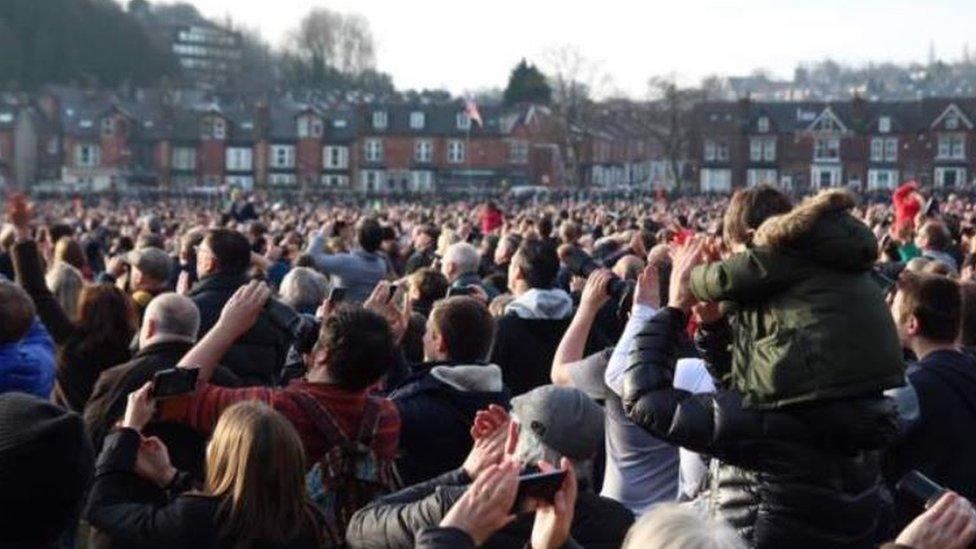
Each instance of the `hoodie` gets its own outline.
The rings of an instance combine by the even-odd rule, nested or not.
[[[0,345],[0,393],[17,391],[31,394],[43,399],[49,399],[53,388],[55,370],[54,343],[43,324],[36,318],[25,337],[15,342]]]
[[[908,386],[895,390],[895,400],[903,400],[906,395],[914,392],[918,402],[918,416],[903,427],[900,438],[887,451],[885,462],[885,481],[893,487],[903,475],[912,470],[918,470],[937,483],[958,493],[971,501],[976,501],[976,469],[972,463],[976,450],[976,358],[960,351],[942,350],[931,353],[908,368]],[[903,498],[897,493],[896,503],[901,521],[905,523],[921,511],[918,503]]]
[[[564,319],[572,315],[573,309],[572,298],[563,289],[543,289],[533,288],[524,293],[509,304],[505,310],[505,314],[514,314],[520,318],[527,319]]]
[[[419,367],[417,372],[388,396],[399,410],[401,422],[400,455],[396,465],[405,485],[415,484],[459,467],[472,447],[469,431],[476,412],[494,403],[509,409],[510,394],[503,384],[501,369],[495,364],[428,363]]]

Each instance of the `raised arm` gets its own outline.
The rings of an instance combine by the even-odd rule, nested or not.
[[[695,267],[691,274],[691,291],[698,300],[706,302],[724,301],[749,302],[760,300],[767,296],[780,290],[804,275],[804,262],[781,254],[759,249],[753,249],[735,255],[723,261],[706,264]]]
[[[556,385],[567,386],[572,384],[572,378],[568,370],[569,366],[583,358],[587,340],[595,319],[601,308],[609,299],[607,289],[612,276],[609,270],[596,270],[589,276],[583,291],[580,304],[554,355],[551,371],[551,380]]]
[[[270,288],[264,283],[252,281],[250,283],[239,288],[223,307],[219,319],[207,334],[196,343],[179,362],[179,367],[188,368],[200,368],[198,379],[202,381],[209,380],[220,361],[236,340],[253,326],[271,294]]]

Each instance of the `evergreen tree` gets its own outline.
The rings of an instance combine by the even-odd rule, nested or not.
[[[544,74],[534,65],[530,64],[523,58],[511,72],[508,83],[503,95],[504,105],[509,106],[519,103],[530,103],[549,104],[552,99],[552,90]]]

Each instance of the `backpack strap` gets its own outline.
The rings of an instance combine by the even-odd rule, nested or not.
[[[360,423],[360,431],[356,441],[366,448],[370,448],[375,437],[379,422],[382,401],[378,398],[371,396],[367,396],[364,406],[363,413]]]
[[[326,438],[331,444],[340,444],[348,442],[349,438],[335,420],[333,416],[326,407],[321,404],[313,397],[305,391],[293,391],[292,395],[296,404],[300,407],[311,420],[316,427]]]

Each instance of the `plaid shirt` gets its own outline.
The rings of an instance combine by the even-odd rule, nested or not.
[[[353,438],[358,434],[367,391],[352,392],[327,384],[296,380],[284,388],[255,387],[239,388],[223,388],[203,382],[194,394],[181,398],[168,399],[161,404],[162,419],[184,422],[205,433],[212,433],[223,410],[238,402],[256,400],[266,403],[286,417],[296,428],[305,448],[308,466],[313,464],[332,447],[293,397],[294,393],[301,391],[308,393],[328,410],[346,435]],[[389,400],[383,397],[376,434],[372,443],[373,450],[379,459],[392,460],[396,457],[400,427],[400,421],[396,406]]]

